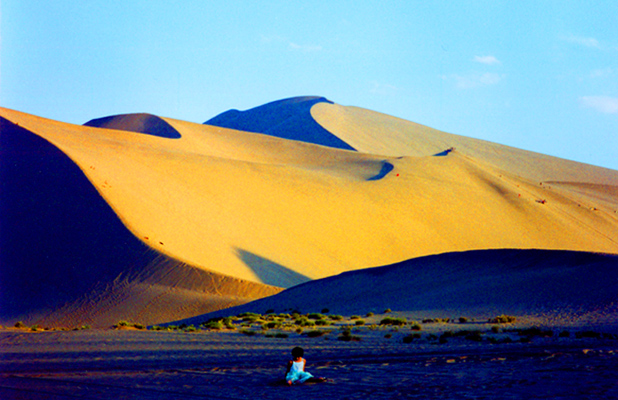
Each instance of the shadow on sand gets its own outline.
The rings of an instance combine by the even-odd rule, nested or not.
[[[239,257],[260,279],[265,284],[280,287],[287,288],[310,281],[311,279],[290,269],[283,266],[272,261],[252,253],[238,248],[236,251]]]

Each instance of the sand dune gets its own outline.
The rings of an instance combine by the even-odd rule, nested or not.
[[[1,164],[1,202],[2,228],[0,232],[1,253],[0,284],[0,321],[5,324],[20,320],[33,324],[70,327],[88,324],[95,327],[109,326],[123,319],[155,322],[176,318],[180,315],[190,316],[275,293],[278,289],[201,270],[160,254],[135,237],[121,221],[74,162],[58,149],[42,138],[2,118],[0,122]]]
[[[507,314],[536,323],[558,326],[607,326],[618,327],[618,306],[615,301],[618,290],[618,256],[564,251],[530,250],[485,250],[427,256],[392,265],[349,272],[296,286],[273,296],[243,305],[178,322],[197,325],[211,318],[237,315],[244,312],[264,313],[271,310],[277,313],[288,313],[294,309],[303,313],[320,312],[327,308],[331,314],[364,315],[368,312],[379,314],[389,308],[396,314],[403,312],[418,320],[425,318],[456,318],[463,316],[483,321],[498,315]]]
[[[108,322],[130,308],[149,321],[173,312],[197,313],[274,293],[279,289],[353,270],[390,264],[427,255],[486,249],[548,249],[618,254],[618,172],[449,134],[367,110],[333,104],[321,98],[299,98],[276,102],[244,112],[228,112],[208,122],[237,124],[250,132],[144,114],[129,114],[93,120],[81,127],[1,108],[3,149],[2,182],[3,245],[2,274],[2,320],[56,310],[54,321],[77,321],[88,313]],[[181,282],[190,275],[198,284],[187,289]],[[162,264],[171,268],[164,280],[159,273]]]

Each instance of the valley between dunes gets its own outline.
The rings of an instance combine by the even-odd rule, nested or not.
[[[392,264],[421,257],[474,250],[535,249],[618,254],[618,172],[442,132],[418,124],[360,108],[341,106],[319,98],[296,98],[268,104],[258,112],[237,112],[249,123],[263,120],[264,114],[286,115],[286,127],[299,137],[277,137],[277,132],[260,133],[143,114],[131,114],[90,121],[86,126],[63,123],[0,107],[2,158],[2,281],[0,323],[9,324],[21,319],[31,323],[104,327],[123,319],[152,324],[188,318],[264,297],[306,282],[356,270]],[[408,279],[416,285],[429,285],[433,276],[429,269],[420,281],[409,275],[395,279]],[[302,141],[304,126],[321,134],[312,142]],[[614,258],[606,276],[614,282],[618,274]],[[335,286],[324,295],[340,296]]]

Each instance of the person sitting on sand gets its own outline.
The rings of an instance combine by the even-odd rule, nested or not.
[[[287,366],[286,375],[285,379],[288,385],[301,384],[307,382],[323,382],[327,379],[322,377],[316,378],[311,374],[304,371],[305,367],[306,361],[303,357],[305,351],[300,347],[296,347],[292,349],[292,354],[293,360],[290,360]]]

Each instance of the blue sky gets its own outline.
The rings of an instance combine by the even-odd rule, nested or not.
[[[339,104],[364,107],[454,133],[611,168],[618,169],[618,1],[310,1],[72,1],[1,0],[0,7],[0,106],[79,125],[93,118],[122,113],[144,112],[201,123],[230,108],[247,109],[282,98],[304,95],[321,95]]]

